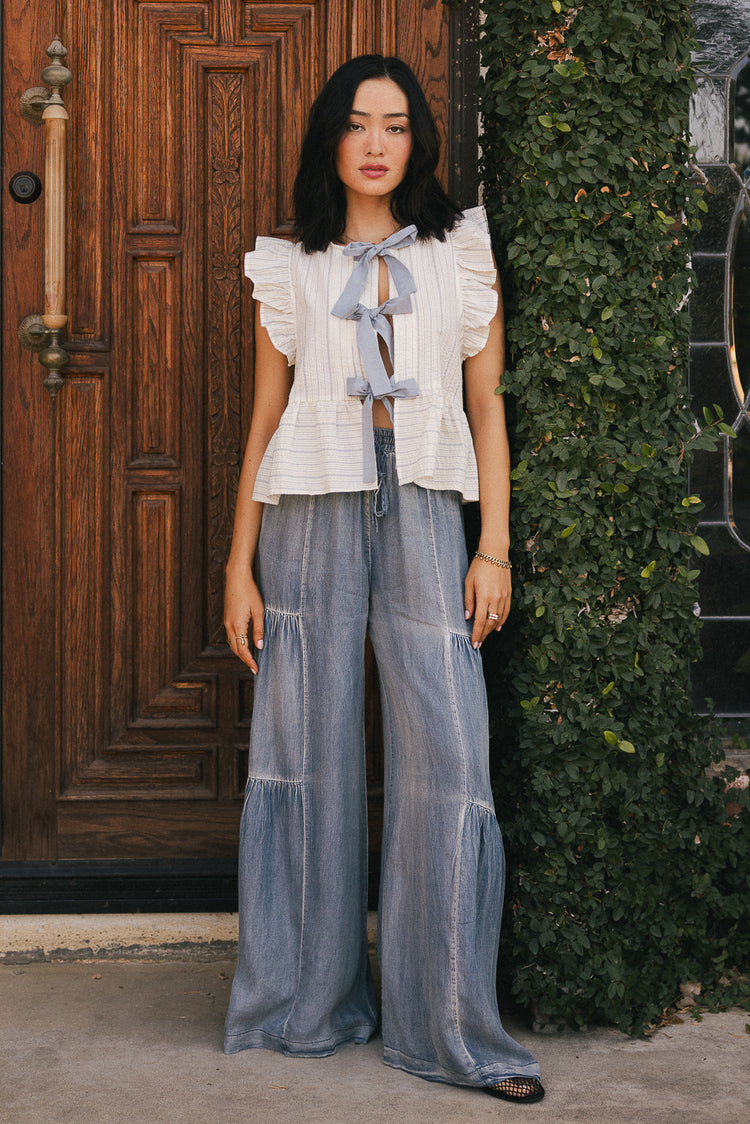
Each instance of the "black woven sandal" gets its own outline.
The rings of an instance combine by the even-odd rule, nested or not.
[[[485,1092],[494,1097],[519,1104],[527,1104],[541,1101],[545,1095],[545,1091],[539,1079],[534,1077],[509,1077],[493,1085],[485,1087]]]

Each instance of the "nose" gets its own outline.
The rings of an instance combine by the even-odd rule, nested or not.
[[[373,132],[368,135],[367,155],[373,156],[382,155],[383,151],[383,140],[381,134],[378,132]]]

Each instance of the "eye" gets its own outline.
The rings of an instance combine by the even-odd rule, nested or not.
[[[346,127],[348,132],[360,131],[362,127],[360,123],[356,121],[350,121]]]

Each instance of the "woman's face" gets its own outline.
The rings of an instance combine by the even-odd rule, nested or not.
[[[412,149],[412,137],[407,96],[395,82],[387,77],[363,81],[357,89],[345,132],[336,149],[336,171],[348,194],[389,198],[405,176]]]

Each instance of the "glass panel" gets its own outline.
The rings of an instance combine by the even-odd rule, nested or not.
[[[730,443],[729,481],[730,491],[730,510],[737,532],[746,544],[750,544],[750,433],[745,425],[739,432],[737,438]],[[745,562],[750,573],[750,558],[746,557]]]
[[[750,164],[750,65],[745,65],[737,77],[735,85],[734,126],[734,146],[733,161],[741,174],[745,174]]]
[[[746,395],[750,384],[750,224],[748,220],[747,204],[739,216],[736,226],[736,237],[732,262],[732,316],[733,338],[731,352],[734,377]]]
[[[710,210],[700,216],[701,228],[696,237],[695,250],[701,253],[723,253],[727,252],[731,222],[736,206],[739,186],[735,176],[730,168],[724,166],[704,169],[709,181],[709,187],[704,189],[704,198]]]
[[[700,569],[699,590],[701,616],[750,616],[750,573],[746,551],[722,528],[703,527],[700,532],[708,544],[711,554],[707,557],[700,557],[695,564]]]
[[[723,411],[725,420],[732,424],[741,410],[734,392],[729,374],[727,359],[727,348],[723,345],[703,347],[691,347],[690,362],[689,386],[694,406],[699,415],[703,405],[712,406],[717,403]]]
[[[732,262],[731,290],[733,339],[731,353],[734,379],[737,385],[743,387],[745,395],[750,385],[750,225],[748,221],[748,200],[740,196],[741,212],[736,223]],[[750,65],[744,67],[737,79],[735,90],[734,163],[746,182],[750,163]]]
[[[690,129],[691,143],[696,146],[696,159],[699,164],[712,164],[723,163],[725,159],[724,147],[725,143],[724,125],[726,118],[726,90],[727,82],[725,78],[715,79],[707,77],[698,77],[696,91],[690,101]]]
[[[690,469],[689,492],[699,494],[704,506],[700,519],[707,521],[723,520],[723,450],[716,452],[701,451],[696,454]]]
[[[693,666],[693,691],[695,704],[699,710],[706,711],[706,699],[711,699],[718,714],[750,714],[750,622],[705,622],[701,635],[704,657],[700,663]]]
[[[716,73],[729,73],[745,52],[750,41],[750,6],[746,0],[696,0],[690,11],[696,26],[699,47],[697,62],[701,68]]]
[[[692,322],[692,334],[695,341],[720,341],[725,339],[724,318],[724,290],[725,258],[706,257],[696,254],[693,261],[693,267],[696,277],[696,289],[690,300],[690,310]]]

